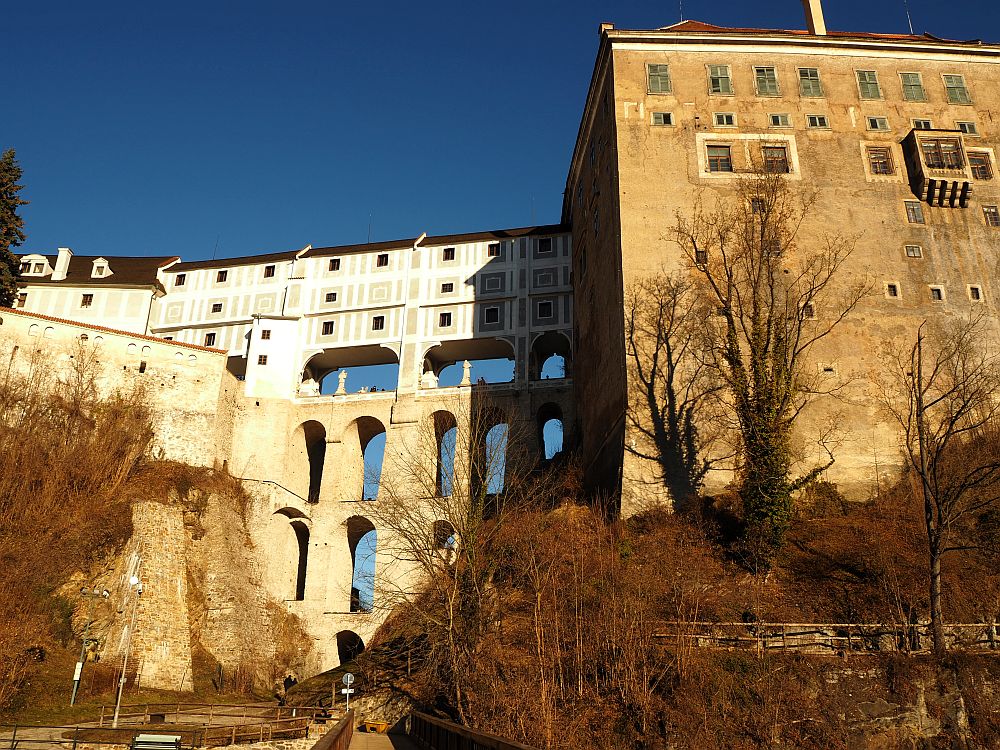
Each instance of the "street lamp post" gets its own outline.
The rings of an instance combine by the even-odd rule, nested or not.
[[[89,600],[88,613],[88,617],[83,635],[80,656],[75,668],[70,705],[74,706],[82,676],[82,671],[85,661],[86,649],[89,642],[88,636],[90,627],[94,619],[94,608],[97,597],[107,599],[111,593],[106,589],[101,590],[96,587],[90,589],[85,587],[81,588],[81,595]]]
[[[130,579],[130,589],[134,589],[136,594],[133,600],[130,623],[126,639],[124,656],[118,688],[112,727],[117,729],[119,716],[121,700],[126,679],[127,664],[130,650],[130,644],[135,625],[136,614],[138,601],[143,591],[143,586],[138,576],[134,575]]]

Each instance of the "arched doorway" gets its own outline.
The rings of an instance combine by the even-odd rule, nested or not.
[[[337,632],[336,636],[338,655],[341,665],[349,663],[355,660],[365,649],[365,645],[362,639],[355,632],[348,630]]]

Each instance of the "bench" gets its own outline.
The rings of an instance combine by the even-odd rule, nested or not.
[[[383,734],[387,732],[389,725],[388,721],[377,719],[363,719],[360,723],[360,727],[363,732],[370,733],[376,733]]]

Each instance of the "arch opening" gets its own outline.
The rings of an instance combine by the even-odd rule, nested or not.
[[[306,577],[307,571],[309,539],[309,529],[301,520],[292,520],[291,525],[295,533],[298,546],[298,557],[296,573],[295,592],[294,600],[299,601],[304,600],[305,596]]]
[[[440,497],[450,497],[453,493],[455,474],[455,453],[457,441],[457,423],[453,414],[444,410],[435,412],[431,415],[434,422],[437,468],[436,489]]]
[[[386,427],[375,417],[364,416],[353,420],[345,429],[341,443],[342,458],[338,467],[342,477],[345,495],[344,500],[377,500],[381,482],[381,475],[386,443]]]
[[[481,474],[487,495],[497,495],[503,492],[505,484],[506,467],[509,431],[509,423],[503,422],[495,425],[485,435],[483,450],[484,456],[484,465]]]
[[[352,561],[352,577],[349,612],[372,612],[374,607],[374,588],[377,545],[377,533],[371,521],[363,516],[353,516],[347,520],[347,539]]]
[[[448,341],[430,348],[424,357],[421,387],[426,388],[513,382],[515,375],[515,353],[512,344],[502,338],[489,338]]]
[[[564,427],[562,411],[558,404],[548,403],[540,407],[537,413],[538,440],[543,460],[551,460],[563,451],[564,439]]]
[[[529,371],[531,380],[554,379],[560,379],[570,377],[572,360],[571,343],[567,336],[557,331],[549,331],[536,338],[532,344],[529,359]]]
[[[397,387],[399,363],[397,354],[391,349],[378,345],[361,345],[328,349],[312,356],[304,366],[298,391],[300,395],[332,395],[389,391],[395,391]]]
[[[327,440],[326,428],[320,423],[314,420],[310,420],[303,423],[296,428],[295,441],[298,445],[298,469],[297,474],[306,474],[309,479],[300,482],[306,486],[305,498],[310,504],[319,502],[326,456]]]
[[[365,649],[365,645],[362,638],[352,631],[346,630],[338,632],[336,636],[338,655],[341,665],[354,661]]]

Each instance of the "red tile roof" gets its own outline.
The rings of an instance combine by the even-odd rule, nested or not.
[[[807,30],[764,29],[754,28],[724,27],[694,20],[687,20],[675,24],[657,29],[659,31],[689,33],[725,33],[812,36]],[[982,40],[972,40],[966,41],[942,39],[926,33],[919,35],[858,32],[828,31],[826,36],[836,38],[847,38],[888,41],[906,41],[941,42],[955,44],[967,44],[982,45]]]
[[[151,341],[172,346],[176,346],[219,354],[228,354],[225,350],[150,336],[67,319],[60,318],[13,308],[0,307],[0,314],[12,314],[47,321],[74,325],[96,331],[120,335],[138,339]]]

